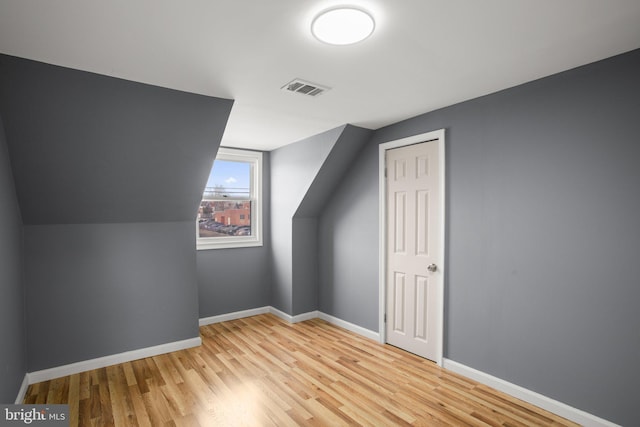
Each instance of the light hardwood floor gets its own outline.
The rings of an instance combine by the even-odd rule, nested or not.
[[[112,366],[31,385],[24,403],[69,403],[71,426],[291,426],[295,425],[326,426],[354,425],[377,426],[407,425],[422,426],[452,425],[491,426],[576,425],[564,419],[441,368],[431,362],[387,345],[380,344],[317,319],[295,324],[290,324],[269,314],[200,327],[203,346]]]

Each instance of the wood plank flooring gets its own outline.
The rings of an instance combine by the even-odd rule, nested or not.
[[[575,426],[569,421],[441,368],[431,362],[387,345],[382,345],[317,319],[295,324],[290,324],[269,314],[200,327],[203,346],[112,366],[31,385],[28,390],[24,403],[69,403],[71,426],[309,426],[337,426],[348,425],[381,426],[407,425],[420,426]]]

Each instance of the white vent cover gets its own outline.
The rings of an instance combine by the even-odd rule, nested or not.
[[[298,93],[309,96],[315,97],[330,89],[331,88],[326,87],[313,83],[308,82],[300,79],[295,79],[288,83],[281,88],[283,90]]]

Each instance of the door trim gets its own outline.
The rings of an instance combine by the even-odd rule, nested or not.
[[[380,343],[386,343],[386,327],[384,319],[386,309],[387,237],[387,219],[386,180],[385,173],[386,163],[385,159],[386,151],[392,149],[437,139],[439,148],[440,188],[440,258],[437,262],[439,268],[443,272],[442,276],[441,291],[438,300],[438,308],[439,312],[437,316],[439,322],[440,338],[437,344],[437,356],[435,361],[439,366],[443,366],[444,315],[444,279],[446,274],[445,257],[445,225],[446,221],[445,210],[446,191],[445,180],[445,129],[438,130],[415,135],[404,138],[383,143],[379,145],[379,331]]]

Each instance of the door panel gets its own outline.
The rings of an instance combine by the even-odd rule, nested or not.
[[[396,271],[395,276],[394,285],[394,311],[395,315],[393,324],[394,332],[402,334],[405,334],[405,309],[404,309],[406,301],[405,295],[405,275]]]
[[[416,308],[415,313],[415,338],[424,341],[428,341],[428,285],[428,278],[423,276],[416,276],[415,297],[415,304]]]
[[[429,191],[421,190],[417,192],[417,203],[416,222],[417,226],[416,235],[416,255],[419,256],[428,257],[429,253],[429,195],[430,197]]]
[[[441,340],[441,326],[438,321],[438,315],[441,309],[442,274],[440,270],[431,271],[426,268],[441,259],[440,248],[440,186],[438,140],[386,150],[387,180],[387,243],[387,304],[387,315],[386,336],[387,342],[424,357],[434,360],[439,357],[439,347]]]
[[[395,237],[394,241],[395,241],[394,253],[399,254],[404,254],[406,251],[406,193],[399,191],[395,193],[395,199],[394,203],[395,209]]]

